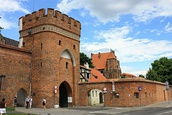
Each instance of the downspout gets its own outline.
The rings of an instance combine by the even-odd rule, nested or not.
[[[32,35],[32,31],[31,27],[28,31],[29,36],[32,38],[32,42],[31,53],[31,60],[30,67],[31,71],[30,69],[29,83],[30,81],[29,86],[29,96],[32,96],[32,82],[33,68],[33,63],[34,49],[34,36]]]

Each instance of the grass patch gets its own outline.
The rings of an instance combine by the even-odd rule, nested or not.
[[[15,108],[6,108],[6,111],[15,111]]]
[[[16,113],[15,108],[6,108],[7,113],[5,114],[8,115],[28,115],[28,113],[23,113],[17,112]],[[36,114],[29,114],[32,115],[38,115]]]

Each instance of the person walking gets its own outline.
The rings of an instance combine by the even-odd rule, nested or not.
[[[28,109],[29,105],[29,96],[25,99],[26,105],[26,109]]]
[[[31,109],[32,107],[32,100],[33,102],[32,95],[29,99],[29,105]]]
[[[46,99],[43,99],[42,102],[43,108],[46,109]]]
[[[0,115],[5,115],[6,113],[6,105],[5,98],[3,98],[1,103],[0,106]]]

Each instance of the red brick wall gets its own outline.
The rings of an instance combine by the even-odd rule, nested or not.
[[[9,45],[0,44],[0,74],[6,75],[6,77],[2,79],[2,85],[0,93],[0,98],[6,98],[6,100],[8,104],[8,106],[13,106],[13,101],[14,97],[17,93],[20,88],[22,88],[26,90],[29,95],[29,82],[30,70],[31,54],[29,51],[17,48],[18,47],[7,46]]]
[[[159,82],[155,82],[142,79],[137,79],[139,78],[134,79],[130,78],[129,79],[125,78],[126,79],[114,79],[115,81],[115,93],[117,93],[119,94],[119,98],[116,98],[114,94],[112,92],[111,94],[112,86],[112,80],[104,83],[83,83],[79,84],[79,88],[80,92],[79,91],[80,101],[80,105],[87,106],[88,104],[88,92],[92,89],[98,89],[102,90],[105,86],[107,89],[107,94],[104,95],[104,105],[107,106],[127,107],[130,106],[143,106],[147,105],[164,101],[167,101],[167,92],[165,89],[165,84]],[[134,95],[135,92],[139,93],[139,97],[141,94],[141,98],[135,98]],[[142,86],[142,91],[139,92],[138,89],[139,86]],[[165,96],[164,94],[165,92]]]

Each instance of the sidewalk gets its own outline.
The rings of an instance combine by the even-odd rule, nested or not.
[[[161,102],[153,104],[146,106],[144,107],[172,107],[172,99],[171,101]]]
[[[16,112],[29,113],[33,113],[39,115],[57,115],[58,112],[58,115],[69,115],[67,114],[74,115],[95,115],[92,113],[96,113],[98,111],[102,113],[106,113],[107,115],[107,113],[112,114],[120,113],[126,111],[138,110],[147,108],[164,107],[172,107],[172,101],[168,101],[170,102],[162,102],[146,106],[136,107],[123,107],[125,108],[121,107],[94,107],[96,106],[92,107],[90,106],[74,107],[74,109],[68,108],[50,108],[46,109],[40,108],[35,108],[27,109],[24,107],[16,107]],[[91,108],[98,108],[94,110],[91,110]],[[78,109],[75,109],[76,108]],[[90,111],[89,109],[90,108]]]

